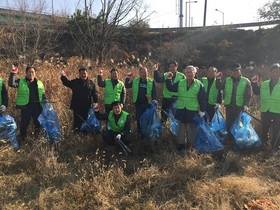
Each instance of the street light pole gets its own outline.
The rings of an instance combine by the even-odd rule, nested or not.
[[[217,9],[215,9],[215,11],[220,12],[222,15],[222,25],[224,25],[224,12],[221,11]]]
[[[199,1],[187,1],[186,4],[186,26],[187,24],[187,5],[189,2],[189,27],[191,27],[191,3],[196,3]]]

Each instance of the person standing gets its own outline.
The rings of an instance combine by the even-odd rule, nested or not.
[[[260,99],[261,121],[261,139],[266,146],[268,146],[273,150],[278,150],[280,146],[280,133],[279,129],[280,121],[280,79],[280,64],[275,62],[270,68],[270,79],[265,81],[259,86],[258,83],[258,76],[256,76],[251,79],[252,83],[253,91],[255,95],[260,95]],[[268,134],[270,127],[272,131],[272,135],[270,138],[270,147],[268,143]]]
[[[200,80],[196,79],[195,80],[196,68],[191,65],[186,67],[185,72],[186,79],[181,80],[177,83],[172,83],[173,72],[169,72],[167,75],[166,85],[169,91],[178,92],[177,109],[174,117],[178,120],[178,132],[176,138],[178,144],[177,149],[180,153],[181,152],[187,149],[186,145],[186,139],[187,125],[193,123],[193,117],[198,113],[200,117],[204,117],[205,113],[207,96],[203,85]],[[188,145],[194,144],[189,138],[188,140]]]
[[[30,66],[26,67],[26,73],[25,77],[20,78],[16,80],[16,75],[18,72],[18,67],[16,63],[12,68],[12,71],[10,72],[8,84],[10,87],[17,88],[16,104],[16,108],[21,110],[21,116],[20,131],[21,141],[24,141],[27,136],[27,129],[30,123],[32,117],[35,128],[35,138],[38,138],[39,136],[41,126],[38,120],[38,118],[42,111],[42,104],[46,99],[43,82],[36,78],[36,71],[34,67]]]
[[[207,94],[207,100],[206,111],[209,117],[210,121],[211,121],[215,113],[215,110],[220,108],[220,104],[222,103],[222,96],[221,92],[218,88],[216,82],[217,82],[216,77],[217,72],[217,68],[213,66],[210,66],[207,72],[207,77],[203,77],[202,76],[201,81],[205,88],[205,90]],[[219,77],[221,77],[221,71],[219,74]]]
[[[79,68],[79,78],[74,79],[72,80],[68,80],[66,76],[66,71],[63,70],[61,74],[61,80],[64,86],[69,87],[72,91],[72,96],[70,108],[71,109],[73,110],[74,128],[74,132],[79,132],[82,124],[87,118],[88,116],[88,111],[91,106],[98,102],[98,97],[96,87],[93,81],[88,78],[88,73],[86,68],[82,67],[83,68]]]
[[[168,72],[165,73],[161,76],[159,73],[158,68],[158,64],[155,64],[154,67],[154,80],[158,83],[164,83],[163,90],[162,106],[161,115],[161,120],[164,124],[167,120],[167,113],[169,108],[171,107],[172,103],[176,101],[178,96],[178,93],[169,91],[166,86],[166,81]],[[185,75],[183,73],[179,72],[178,71],[178,63],[175,61],[171,61],[170,63],[169,61],[168,68],[169,72],[172,72],[173,75],[172,80],[173,83],[178,83],[180,80],[185,79]]]
[[[97,78],[98,86],[100,87],[104,87],[105,89],[104,97],[105,109],[106,113],[109,113],[111,110],[111,103],[115,101],[117,101],[121,102],[122,106],[124,105],[126,96],[126,91],[124,85],[124,83],[118,79],[118,70],[115,68],[114,68],[110,70],[111,77],[112,78],[103,80],[102,78],[103,72],[101,69]]]
[[[143,67],[140,67],[139,72],[139,77],[137,77],[132,80],[130,80],[132,74],[128,72],[127,76],[125,80],[125,87],[128,88],[132,88],[133,99],[133,103],[135,104],[136,109],[137,129],[139,133],[141,133],[140,128],[140,119],[142,115],[149,106],[152,103],[156,103],[157,96],[157,92],[155,84],[155,82],[152,78],[148,77],[148,73],[147,68]]]
[[[4,115],[3,114],[6,110],[8,106],[8,95],[6,87],[4,82],[2,78],[0,78],[0,94],[1,92],[0,99],[0,116]]]

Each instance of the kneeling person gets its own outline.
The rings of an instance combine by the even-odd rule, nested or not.
[[[130,116],[128,112],[122,110],[122,106],[123,107],[121,102],[115,101],[116,102],[112,102],[111,107],[112,105],[112,110],[108,113],[100,113],[99,110],[100,106],[98,105],[94,107],[95,112],[97,120],[107,120],[108,123],[106,132],[102,133],[102,137],[105,143],[109,145],[114,146],[118,145],[118,140],[122,140],[122,141],[125,145],[129,145],[129,144],[131,140],[131,121]]]

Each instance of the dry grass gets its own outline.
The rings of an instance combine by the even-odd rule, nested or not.
[[[38,77],[44,82],[48,99],[52,101],[59,118],[63,133],[63,138],[59,144],[51,148],[43,138],[35,143],[32,139],[32,128],[29,132],[28,143],[23,145],[20,153],[14,153],[11,147],[8,145],[0,147],[0,201],[1,209],[134,209],[187,209],[200,210],[219,209],[223,210],[232,209],[280,209],[280,169],[279,156],[269,156],[263,151],[256,153],[226,151],[209,154],[203,154],[192,150],[183,155],[178,155],[175,149],[175,142],[170,132],[164,127],[162,140],[153,144],[149,142],[142,142],[136,135],[131,146],[133,154],[128,157],[111,148],[103,148],[100,136],[93,134],[86,136],[73,135],[71,130],[72,124],[72,116],[69,107],[71,92],[60,83],[59,67],[39,66]],[[19,121],[19,112],[14,108],[15,100],[15,90],[9,88],[10,104],[7,112]],[[77,70],[72,66],[67,73],[70,79],[76,78]],[[131,95],[128,91],[128,104],[124,107],[133,113],[133,106],[131,102]],[[0,75],[7,81],[9,69],[4,66]],[[90,78],[95,78],[98,71],[98,66],[90,74]],[[122,79],[129,69],[121,69]],[[98,90],[102,101],[102,90]],[[25,74],[21,69],[20,76]]]

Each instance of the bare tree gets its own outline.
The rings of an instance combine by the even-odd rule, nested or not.
[[[258,9],[258,12],[261,17],[262,18],[268,20],[280,20],[280,0],[274,0],[273,2],[269,2],[265,4],[262,8]]]

